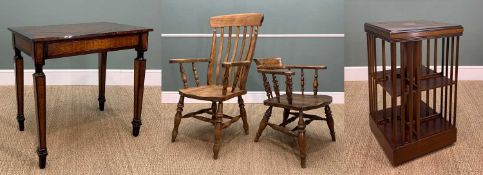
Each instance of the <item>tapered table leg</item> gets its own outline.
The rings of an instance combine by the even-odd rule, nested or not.
[[[137,53],[137,57],[134,61],[134,115],[132,123],[133,127],[133,136],[138,136],[139,134],[141,124],[142,125],[141,121],[142,107],[143,95],[144,87],[144,83],[146,67],[146,61],[144,57],[144,51],[139,51],[138,49]]]
[[[99,55],[98,73],[99,87],[99,98],[98,96],[99,107],[100,111],[104,111],[104,105],[106,100],[105,95],[105,90],[106,72],[107,53],[108,52],[100,52]]]
[[[17,120],[19,125],[19,129],[20,131],[24,131],[24,119],[25,121],[24,112],[24,77],[23,58],[20,51],[21,50],[15,49],[15,55],[14,59],[15,63],[15,81],[16,89],[17,109]]]
[[[46,78],[43,72],[43,65],[35,65],[36,69],[33,75],[33,80],[35,99],[38,130],[39,146],[37,151],[39,158],[39,166],[41,169],[45,168],[46,164],[47,151],[46,142]]]

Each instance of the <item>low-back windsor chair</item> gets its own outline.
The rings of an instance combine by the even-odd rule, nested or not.
[[[332,97],[325,95],[317,95],[318,89],[318,71],[327,68],[325,65],[312,66],[292,65],[284,65],[281,58],[265,58],[263,59],[255,59],[255,63],[257,64],[257,70],[262,76],[264,86],[268,99],[264,101],[264,105],[269,106],[261,122],[254,141],[257,142],[267,125],[276,130],[293,137],[298,138],[298,142],[300,153],[302,169],[306,167],[306,153],[305,130],[306,125],[310,124],[313,120],[325,120],[327,123],[329,128],[332,141],[336,141],[334,127],[334,122],[332,116],[332,112],[329,106],[332,102]],[[313,94],[308,95],[304,91],[305,79],[303,71],[307,69],[314,69]],[[273,107],[283,108],[283,119],[282,123],[278,125],[269,123]],[[300,70],[301,94],[293,94],[293,86],[292,77],[296,74],[290,69],[296,69]],[[308,114],[304,114],[305,111],[322,108],[324,107],[326,118],[324,118],[314,115]],[[280,87],[276,76],[285,76],[286,94],[280,94]],[[297,120],[298,118],[298,125],[291,130],[286,128],[286,125]],[[273,90],[267,77],[267,74],[271,75]],[[295,115],[293,116],[289,118],[289,115]]]
[[[180,97],[174,122],[171,141],[174,142],[178,134],[178,128],[182,118],[187,118],[192,117],[210,123],[214,125],[214,144],[213,149],[214,155],[214,159],[217,159],[221,144],[221,131],[242,118],[245,134],[248,134],[248,123],[242,95],[246,94],[245,86],[250,66],[254,53],[259,30],[264,18],[263,14],[259,13],[247,13],[243,14],[234,14],[210,17],[210,26],[213,30],[210,55],[209,59],[195,58],[171,59],[169,63],[178,63],[183,83],[183,88],[179,90]],[[185,97],[212,102],[211,108],[203,109],[183,115],[184,99]],[[240,110],[240,114],[234,117],[223,114],[223,102],[237,96]],[[208,63],[207,76],[207,84],[201,86],[195,63],[204,62]],[[189,87],[187,76],[183,68],[183,63],[191,63],[193,72],[195,87]],[[212,116],[209,118],[199,115],[205,113]],[[223,118],[230,120],[223,124]]]

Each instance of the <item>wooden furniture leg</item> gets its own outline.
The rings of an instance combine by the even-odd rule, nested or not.
[[[223,111],[223,103],[221,100],[219,103],[218,101],[217,113],[216,111],[215,119],[214,138],[214,144],[213,148],[214,156],[215,161],[218,157],[219,152],[221,145],[222,127],[223,123],[222,122],[223,116],[224,118]]]
[[[24,123],[25,119],[24,114],[24,73],[23,62],[23,58],[21,54],[21,50],[15,49],[15,55],[14,59],[15,63],[15,81],[16,89],[17,109],[17,120],[19,125],[19,129],[20,131],[24,131]]]
[[[289,116],[290,109],[284,109],[283,114],[283,119],[282,123],[286,123],[287,120]],[[282,126],[285,127],[285,125]]]
[[[41,169],[45,168],[46,164],[47,151],[46,142],[46,78],[43,72],[43,65],[39,64],[35,64],[35,72],[33,75],[33,80],[35,99],[36,110],[38,129],[39,146],[37,150],[37,153],[39,157],[39,166]]]
[[[324,111],[325,109],[326,121],[330,131],[330,136],[331,134],[332,141],[336,141],[336,139],[334,127],[334,121],[332,116],[332,112],[329,106],[330,105],[325,106]]]
[[[217,106],[216,102],[212,102],[211,110],[212,114],[212,118],[210,119],[215,120],[216,116]]]
[[[305,123],[303,117],[303,112],[301,109],[299,112],[299,119],[297,127],[298,133],[298,143],[300,152],[301,162],[301,167],[304,168],[306,167],[306,151],[305,132]]]
[[[254,140],[255,142],[259,142],[258,141],[263,131],[266,127],[270,118],[270,117],[272,113],[272,108],[274,107],[270,106],[266,111],[264,116],[261,122],[260,123],[258,131]]]
[[[144,57],[144,51],[137,50],[137,57],[134,61],[134,115],[132,123],[133,127],[133,133],[132,133],[135,137],[139,135],[140,127],[142,124],[141,119],[142,109],[143,95],[144,87],[144,83],[146,67],[146,61]]]
[[[171,142],[174,142],[176,139],[178,133],[178,129],[182,118],[182,113],[184,105],[184,96],[180,96],[179,102],[177,106],[177,112],[175,116],[174,125],[174,127],[172,133],[172,137]],[[217,112],[216,111],[215,109],[213,113]],[[215,108],[216,110],[216,107]]]
[[[99,59],[98,68],[99,92],[98,103],[99,101],[99,107],[100,111],[104,111],[104,105],[106,100],[105,95],[105,91],[106,73],[106,66],[107,56],[107,52],[100,52],[98,58]]]
[[[238,98],[238,102],[240,110],[240,114],[243,122],[243,126],[245,134],[248,135],[249,133],[249,126],[248,124],[246,111],[244,105],[245,107],[244,101],[242,97],[243,96],[239,96]]]

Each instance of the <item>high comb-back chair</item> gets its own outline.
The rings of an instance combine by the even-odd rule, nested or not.
[[[214,125],[214,144],[213,149],[214,155],[214,159],[217,159],[221,144],[221,131],[242,118],[245,134],[248,134],[249,127],[247,121],[247,117],[242,96],[247,92],[245,86],[248,74],[255,50],[259,29],[262,24],[264,17],[262,13],[248,13],[244,14],[234,14],[210,17],[210,26],[213,30],[210,58],[193,58],[171,59],[169,63],[178,63],[183,84],[183,88],[179,90],[180,97],[174,122],[171,141],[174,142],[178,134],[178,128],[182,118],[187,118],[192,117],[210,123]],[[183,115],[184,98],[190,98],[212,102],[211,108],[203,109]],[[237,96],[240,112],[239,116],[229,116],[223,113],[223,102]],[[195,63],[204,62],[208,64],[206,85],[201,85]],[[191,64],[192,68],[194,82],[193,87],[189,86],[188,79],[183,67],[184,62]],[[205,113],[212,116],[209,118],[199,115]],[[228,121],[223,123],[223,119],[229,119]]]

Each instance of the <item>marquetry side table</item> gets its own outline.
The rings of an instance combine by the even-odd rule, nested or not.
[[[367,36],[369,91],[370,124],[372,131],[391,163],[395,166],[407,161],[452,144],[456,141],[457,135],[456,120],[458,68],[460,36],[462,36],[464,30],[462,26],[444,23],[427,21],[400,21],[396,22],[385,22],[365,23],[365,29]]]
[[[15,65],[17,109],[18,111],[17,117],[20,131],[24,131],[24,91],[23,68],[23,59],[21,51],[32,57],[35,67],[35,72],[33,75],[33,80],[38,130],[39,146],[37,150],[40,168],[45,168],[47,155],[46,132],[46,77],[43,71],[43,67],[46,60],[51,59],[79,55],[95,53],[99,53],[99,97],[98,99],[100,111],[104,111],[105,95],[106,63],[108,51],[122,50],[127,49],[135,49],[138,55],[134,60],[134,94],[133,135],[138,137],[141,124],[141,114],[146,63],[143,53],[147,51],[148,45],[148,33],[153,29],[105,22],[99,22],[97,23],[91,23],[60,25],[43,26],[21,27],[8,28],[12,33],[13,48],[15,52]]]

